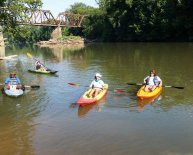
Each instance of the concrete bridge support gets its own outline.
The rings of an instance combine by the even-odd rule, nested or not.
[[[59,26],[52,32],[51,37],[52,40],[57,40],[61,38],[62,38],[62,34],[61,27]]]
[[[5,45],[3,35],[3,29],[1,25],[0,28],[0,46],[4,46]]]

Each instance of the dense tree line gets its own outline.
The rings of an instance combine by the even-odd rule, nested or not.
[[[98,2],[99,6],[98,10],[94,8],[88,10],[87,14],[89,14],[85,21],[83,25],[83,34],[87,37],[93,38],[93,39],[97,38],[106,41],[193,41],[193,1],[185,0],[99,0]],[[82,5],[82,11],[77,4],[71,7],[71,12],[82,13],[86,6]]]
[[[99,8],[94,8],[82,3],[76,3],[69,8],[66,12],[76,13],[86,15],[81,28],[63,28],[63,35],[79,35],[85,37],[89,39],[97,39],[103,41],[172,41],[193,41],[193,1],[189,0],[97,0]],[[32,42],[42,40],[47,40],[50,36],[52,29],[47,27],[41,27],[19,26],[13,27],[14,23],[7,22],[5,28],[6,35],[10,38],[13,38],[8,40],[30,41]],[[25,3],[21,0],[12,0],[10,4],[9,1],[5,0],[0,2],[2,7],[4,5],[11,7],[16,10],[16,14],[19,15],[20,11],[26,7],[36,8],[41,7],[41,0],[26,0]],[[11,14],[7,15],[1,13],[0,19],[4,18],[9,19],[13,19],[14,16]],[[6,20],[9,21],[14,21],[12,20]]]

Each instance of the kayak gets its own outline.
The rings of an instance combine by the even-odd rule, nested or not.
[[[17,57],[19,55],[9,55],[11,56],[1,57],[0,56],[0,60],[7,60]]]
[[[104,88],[98,95],[93,98],[88,97],[89,92],[93,89],[91,88],[84,93],[79,99],[77,102],[80,106],[84,106],[90,104],[95,103],[100,100],[107,94],[108,88],[108,84],[106,84],[105,83]]]
[[[59,71],[49,70],[45,71],[47,70],[33,70],[29,69],[28,71],[34,73],[48,74],[54,74],[58,72]]]
[[[137,96],[139,99],[143,99],[152,98],[156,96],[161,93],[162,89],[162,87],[157,87],[154,91],[150,92],[145,92],[144,90],[145,86],[142,86],[137,93]]]
[[[23,95],[23,93],[24,93],[22,89],[16,89],[16,85],[12,85],[11,87],[10,85],[10,89],[5,89],[4,87],[4,92],[7,96],[16,97]]]

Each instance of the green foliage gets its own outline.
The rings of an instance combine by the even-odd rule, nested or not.
[[[83,3],[76,3],[69,8],[66,12],[78,14],[85,15],[81,28],[63,28],[62,33],[64,40],[66,36],[80,35],[89,39],[96,39],[106,41],[176,41],[193,41],[193,30],[192,26],[193,16],[193,1],[189,0],[97,0],[99,8],[95,8],[87,5]],[[1,0],[0,5],[8,7],[11,11],[7,15],[4,11],[0,15],[0,19],[10,19],[4,22],[6,34],[11,42],[15,39],[22,41],[28,41],[32,42],[50,38],[52,28],[41,27],[19,26],[13,27],[15,26],[14,19],[19,16],[22,16],[21,12],[26,8],[37,8],[41,7],[41,0],[11,0],[13,1]]]
[[[13,28],[10,27],[4,34],[7,39],[8,37],[8,41],[11,43],[22,43],[29,42],[31,43],[43,40],[47,40],[50,39],[53,28],[51,27],[32,26],[28,26],[24,25],[26,26],[17,26]]]
[[[9,42],[13,42],[15,40],[19,41],[17,42],[21,42],[30,41],[31,42],[42,37],[39,36],[40,34],[38,30],[40,29],[28,26],[17,26],[15,20],[18,18],[25,16],[26,15],[22,12],[25,12],[26,9],[35,9],[41,7],[42,3],[41,0],[4,0],[0,2],[4,8],[5,9],[1,9],[0,21],[3,21],[2,24],[4,27],[4,32],[6,37],[8,38]]]

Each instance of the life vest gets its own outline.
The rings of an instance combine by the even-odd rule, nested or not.
[[[155,75],[153,79],[154,85],[158,86],[160,82],[159,80],[158,82],[158,77],[156,76]],[[150,76],[148,76],[145,81],[146,81],[146,85],[149,85]]]
[[[9,84],[12,85],[17,85],[18,83],[18,79],[15,77],[11,78],[10,77],[10,81]]]

